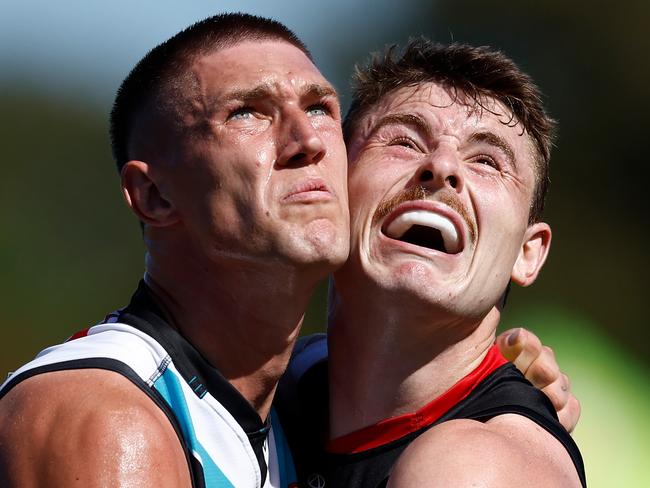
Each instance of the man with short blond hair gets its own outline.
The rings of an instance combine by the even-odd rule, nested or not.
[[[287,364],[315,285],[346,260],[349,243],[345,154],[337,93],[315,66],[306,47],[286,27],[274,21],[245,14],[223,14],[195,24],[153,49],[140,61],[119,88],[111,118],[112,143],[125,199],[142,225],[146,252],[146,273],[129,305],[67,342],[43,351],[36,359],[13,374],[2,389],[0,437],[0,477],[2,486],[126,486],[286,487],[295,482],[291,458],[271,409],[276,384]]]

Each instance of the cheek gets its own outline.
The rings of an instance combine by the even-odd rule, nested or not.
[[[526,227],[530,205],[530,197],[517,186],[511,182],[474,176],[470,184],[471,200],[475,210],[478,226],[488,230],[497,230],[501,233],[505,233],[504,238],[514,232],[518,234],[521,229]]]
[[[479,228],[479,254],[482,258],[483,266],[483,273],[491,276],[490,280],[497,282],[507,281],[519,251],[526,227],[525,217],[511,200],[492,196],[485,198],[481,210],[477,212]]]
[[[337,185],[337,190],[338,188],[347,203],[349,191],[348,167],[346,154],[343,150],[342,152],[333,152],[329,154],[325,164],[327,164],[327,172],[331,177],[333,184]]]
[[[218,131],[213,140],[214,144],[211,151],[218,160],[231,161],[238,159],[255,160],[259,161],[263,160],[267,160],[274,155],[273,151],[276,146],[276,136],[273,131],[266,126],[261,125],[250,129],[226,130],[222,128]]]
[[[359,221],[366,212],[367,214],[367,207],[369,207],[373,201],[377,200],[376,194],[377,192],[377,188],[373,186],[373,182],[355,176],[351,176],[348,181],[349,203],[351,219],[354,221]]]
[[[258,138],[254,140],[249,140],[244,144],[234,143],[224,150],[216,152],[214,158],[216,166],[216,171],[219,175],[224,189],[232,189],[233,192],[244,191],[257,193],[262,185],[269,182],[276,154],[273,140]]]
[[[382,194],[386,192],[389,187],[402,179],[403,168],[401,171],[399,165],[391,164],[386,162],[382,163],[377,157],[370,157],[349,164],[348,169],[348,184],[351,200],[354,194],[368,194],[373,192],[377,194]]]
[[[377,229],[371,226],[372,220],[375,212],[381,199],[379,194],[375,191],[373,192],[369,185],[357,185],[356,191],[350,197],[350,233],[351,237],[352,253],[358,251],[364,254],[372,248],[371,242]]]
[[[273,159],[273,154],[275,154],[275,148],[273,144],[268,144],[269,147],[263,147],[265,146],[258,147],[253,157],[255,162],[258,167],[267,166]]]

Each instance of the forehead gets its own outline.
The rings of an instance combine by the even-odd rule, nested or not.
[[[244,41],[200,57],[194,63],[191,68],[192,73],[203,94],[220,95],[237,90],[243,90],[263,84],[282,90],[295,90],[305,85],[316,84],[330,87],[329,83],[306,55],[298,48],[287,42],[271,40],[267,41]]]
[[[517,159],[526,158],[533,160],[534,147],[531,139],[509,109],[495,99],[485,96],[478,103],[463,93],[432,82],[426,82],[415,86],[403,87],[384,96],[360,119],[356,133],[360,139],[365,140],[381,122],[391,115],[402,114],[414,115],[426,122],[427,127],[432,131],[432,136],[445,135],[451,136],[463,141],[480,131],[492,132],[507,140],[514,150]]]

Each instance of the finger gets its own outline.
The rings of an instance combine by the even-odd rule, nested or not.
[[[558,413],[564,409],[568,404],[571,395],[568,384],[568,379],[566,375],[560,374],[557,379],[545,387],[542,388],[543,393],[550,399],[555,409]]]
[[[500,335],[497,342],[504,357],[514,363],[521,372],[525,374],[533,362],[542,353],[542,345],[538,337],[531,332],[523,328],[515,328]]]
[[[557,381],[560,384],[557,386],[564,386],[561,376],[561,372],[557,363],[553,350],[546,346],[542,346],[540,354],[535,358],[526,371],[525,376],[534,386],[540,389],[544,388]]]
[[[580,417],[581,411],[581,406],[577,398],[571,394],[570,395],[566,405],[562,410],[558,411],[558,416],[559,420],[564,427],[568,432],[572,432],[577,424]]]
[[[517,347],[511,346],[508,343],[509,339],[517,344],[516,337],[520,332],[520,328],[513,328],[505,331],[498,335],[496,339],[496,342],[503,356],[507,359],[512,362],[518,355],[521,351],[521,349]]]

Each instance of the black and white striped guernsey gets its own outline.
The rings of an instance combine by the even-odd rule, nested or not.
[[[101,323],[74,335],[67,341],[44,350],[33,360],[17,370],[0,386],[0,398],[22,381],[37,374],[73,369],[96,368],[117,372],[127,378],[149,396],[164,412],[173,426],[185,451],[194,487],[219,488],[292,488],[296,486],[296,476],[291,455],[274,411],[264,423],[257,413],[238,391],[213,367],[165,320],[164,316],[152,299],[146,285],[142,281],[129,306],[111,314]]]

